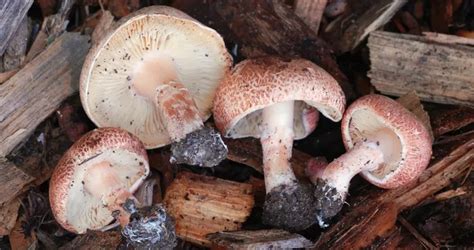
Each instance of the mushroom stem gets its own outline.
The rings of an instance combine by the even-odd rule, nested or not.
[[[364,171],[371,171],[377,169],[384,161],[384,157],[383,152],[377,143],[373,141],[366,141],[356,145],[347,152],[335,160],[315,173],[319,179],[326,181],[327,185],[335,188],[342,197],[344,199],[349,187],[350,181],[354,176]],[[313,176],[311,179],[315,179]]]
[[[294,101],[287,101],[285,102],[277,103],[263,109],[262,114],[263,121],[262,124],[262,132],[261,141],[263,153],[263,166],[265,179],[266,193],[270,193],[273,188],[284,185],[292,186],[297,182],[289,161],[292,155],[292,147],[294,136],[293,125],[294,105]]]
[[[187,88],[182,83],[172,81],[167,84],[160,85],[156,88],[155,103],[162,116],[162,120],[167,131],[173,141],[179,141],[185,138],[187,134],[188,134],[203,127],[203,122],[195,103]]]

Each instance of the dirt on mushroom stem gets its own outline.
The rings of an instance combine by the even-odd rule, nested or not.
[[[314,224],[316,216],[316,210],[313,205],[314,199],[310,187],[301,185],[297,180],[291,168],[289,161],[291,159],[294,134],[293,127],[294,101],[288,101],[280,103],[274,104],[268,107],[264,108],[262,113],[263,121],[261,127],[262,132],[261,141],[263,152],[263,157],[266,194],[262,219],[262,223],[292,231],[298,231],[303,230]]]

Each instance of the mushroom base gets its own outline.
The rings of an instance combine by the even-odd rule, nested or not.
[[[290,186],[286,185],[282,185],[272,189],[266,196],[266,198],[263,209],[262,223],[290,231],[300,231],[305,229],[314,224],[316,217],[316,213],[317,211],[314,205],[315,202],[310,185],[300,185],[296,183]]]
[[[150,207],[140,208],[130,207],[131,203],[127,201],[125,209],[132,212],[130,219],[131,222],[124,227],[121,234],[125,237],[127,244],[136,249],[173,249],[176,245],[176,238],[174,222],[170,216],[166,212],[163,206],[158,204]]]
[[[345,198],[345,194],[341,194],[336,188],[329,185],[327,181],[320,179],[316,179],[314,182],[314,186],[315,207],[317,210],[317,217],[319,225],[322,228],[329,226],[325,223],[333,217],[337,215],[342,208],[344,204]]]
[[[228,150],[219,133],[211,128],[203,128],[187,134],[185,138],[171,145],[172,156],[171,161],[172,163],[193,165],[197,165],[205,167],[213,167],[217,165],[227,157]]]

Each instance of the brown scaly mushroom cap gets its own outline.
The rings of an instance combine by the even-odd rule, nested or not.
[[[152,6],[140,10],[120,20],[102,40],[91,50],[86,58],[80,80],[81,101],[88,116],[98,127],[108,126],[122,128],[138,136],[143,142],[146,148],[157,148],[179,140],[188,133],[203,126],[202,122],[210,116],[213,98],[218,84],[231,67],[232,60],[225,47],[223,40],[217,32],[201,24],[181,11],[165,6]]]
[[[116,128],[99,128],[88,133],[75,143],[63,156],[56,167],[50,180],[49,195],[52,211],[59,224],[69,231],[80,234],[85,233],[87,229],[95,230],[103,228],[113,221],[112,211],[120,210],[119,206],[138,188],[149,173],[148,159],[145,148],[138,138],[124,130]]]
[[[262,144],[265,181],[267,195],[264,206],[263,223],[293,231],[303,230],[313,224],[316,213],[313,203],[314,198],[310,188],[299,184],[296,179],[289,163],[291,157],[293,140],[304,138],[315,129],[318,116],[318,110],[325,116],[334,121],[339,121],[342,117],[345,104],[345,97],[339,85],[326,71],[309,61],[301,59],[285,60],[274,57],[267,57],[255,59],[245,60],[237,65],[218,88],[214,105],[214,117],[216,125],[225,136],[233,138],[250,137],[260,138]]]
[[[347,152],[326,166],[315,172],[317,176],[315,196],[319,197],[317,206],[320,211],[321,222],[335,215],[341,209],[352,178],[359,173],[367,180],[378,187],[390,189],[400,187],[418,178],[429,163],[432,152],[432,141],[428,130],[416,116],[397,102],[387,97],[379,95],[367,95],[353,102],[346,111],[342,120],[341,127],[343,139]]]

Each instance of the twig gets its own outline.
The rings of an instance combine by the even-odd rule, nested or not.
[[[417,240],[427,249],[439,249],[429,241],[422,235],[418,232],[416,228],[411,225],[406,219],[399,215],[398,220]]]

